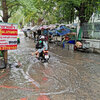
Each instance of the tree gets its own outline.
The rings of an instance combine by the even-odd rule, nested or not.
[[[7,4],[6,0],[2,0],[2,5],[3,17],[2,17],[4,22],[8,22],[9,14],[8,16],[8,11]]]
[[[18,10],[20,11],[20,15],[22,14],[24,17],[26,23],[28,22],[39,23],[37,22],[41,19],[42,21],[43,19],[47,20],[49,24],[52,23],[59,22],[57,23],[71,22],[69,23],[73,22],[76,17],[79,17],[80,23],[81,26],[82,24],[83,23],[88,22],[93,13],[97,10],[98,10],[100,4],[99,0],[28,0],[28,3],[27,0],[2,0],[2,8],[3,12],[6,12],[2,15],[4,15],[3,18],[3,20],[4,18],[7,22],[8,20],[12,15],[12,19],[15,14],[16,16],[15,12],[18,12],[19,14]]]
[[[2,18],[4,22],[8,22],[8,20],[11,16],[14,11],[17,10],[20,5],[18,1],[16,0],[2,0],[0,1],[1,7],[0,5],[2,12],[3,10],[3,14]],[[6,68],[7,66],[8,53],[7,50],[3,50],[2,52],[5,52],[3,54],[5,66],[3,67]]]
[[[64,21],[67,17],[67,21],[72,22],[75,18],[76,17],[78,16],[80,21],[80,25],[83,25],[81,24],[86,22],[87,23],[92,15],[98,8],[100,4],[100,2],[97,2],[100,0],[62,0],[64,1],[60,0],[53,0],[56,1],[57,5],[59,6],[60,14],[60,15],[64,15],[63,18]]]
[[[11,14],[15,13],[15,10],[16,12],[21,5],[19,1],[17,0],[1,0],[0,4],[1,2],[1,8],[3,12],[3,14],[2,18],[4,22],[8,22],[8,19],[13,15]]]

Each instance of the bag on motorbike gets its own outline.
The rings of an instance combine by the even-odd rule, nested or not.
[[[38,43],[36,45],[36,49],[40,49],[43,48],[43,41],[38,41]]]

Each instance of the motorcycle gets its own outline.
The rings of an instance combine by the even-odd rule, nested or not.
[[[42,63],[47,62],[48,62],[48,61],[50,57],[49,53],[48,55],[48,50],[46,50],[42,51],[39,55],[39,58],[38,59],[42,61],[40,62],[44,62]]]

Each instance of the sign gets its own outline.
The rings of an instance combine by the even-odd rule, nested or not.
[[[0,22],[0,50],[12,50],[17,49],[17,36],[18,32],[17,28],[17,24],[4,23]]]

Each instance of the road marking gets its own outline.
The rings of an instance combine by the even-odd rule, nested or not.
[[[49,79],[47,77],[43,77],[42,79],[43,81],[47,81]]]
[[[26,98],[22,98],[19,100],[29,100]]]
[[[0,76],[0,79],[4,77],[8,74],[9,71],[7,70],[4,74]]]
[[[41,95],[43,96],[40,96],[36,99],[39,100],[51,100],[47,97],[49,96]]]
[[[17,89],[29,91],[35,91],[32,89],[24,88],[13,86],[6,86],[0,85],[0,88],[4,88],[13,89]]]

